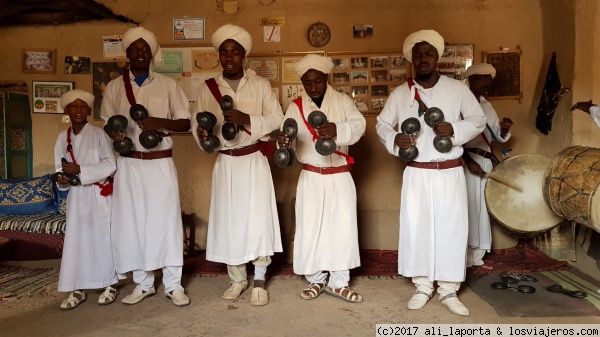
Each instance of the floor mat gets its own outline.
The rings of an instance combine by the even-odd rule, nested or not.
[[[361,266],[351,270],[351,277],[364,277],[379,278],[383,277],[400,278],[397,272],[398,268],[398,258],[397,251],[385,250],[361,250],[360,254],[361,258]],[[227,274],[227,269],[225,264],[212,262],[206,260],[205,251],[200,251],[193,257],[189,258],[184,261],[183,273],[190,274],[205,275],[203,276],[214,275]],[[268,272],[270,276],[294,276],[293,266],[285,261],[284,254],[274,254],[272,263],[268,268]],[[253,271],[253,267],[248,267],[249,274]]]
[[[58,280],[59,272],[59,268],[28,268],[24,267],[0,265],[0,301],[4,301],[13,298],[27,297],[35,294],[42,289]]]
[[[597,291],[600,287],[600,281],[594,279],[576,269],[566,270],[526,273],[527,275],[537,278],[538,282],[518,282],[513,286],[526,285],[536,287],[536,292],[531,294],[523,293],[510,289],[498,290],[491,287],[492,282],[500,282],[500,275],[487,275],[480,277],[473,275],[468,275],[466,283],[475,293],[492,306],[499,316],[506,317],[568,317],[600,315],[600,295]],[[547,292],[546,287],[559,283],[564,289],[586,291],[587,297],[582,299],[572,297],[559,293]]]
[[[491,274],[516,273],[526,273],[546,271],[563,270],[571,268],[570,264],[566,261],[558,261],[548,256],[534,245],[530,240],[522,240],[514,247],[503,249],[496,249],[485,255],[484,263],[493,269],[476,268],[478,267],[468,268],[468,273],[476,277],[480,277]]]

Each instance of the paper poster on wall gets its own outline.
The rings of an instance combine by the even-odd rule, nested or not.
[[[204,18],[184,18],[180,19],[173,19],[173,32],[174,30],[173,39],[176,40],[204,40]]]
[[[126,54],[121,45],[122,35],[113,35],[111,36],[102,36],[103,44],[103,54],[104,58],[126,58]]]
[[[301,96],[304,91],[304,89],[303,85],[283,85],[282,88],[282,97],[281,101],[283,110],[285,112],[294,99]]]

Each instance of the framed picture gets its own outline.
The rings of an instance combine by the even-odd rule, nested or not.
[[[22,73],[45,74],[56,74],[56,50],[41,50],[34,48],[28,49],[22,49]]]
[[[473,63],[473,58],[474,44],[447,44],[443,53],[438,62],[438,72],[443,75],[462,81],[466,83],[466,79],[464,77],[464,73],[468,67],[470,67]]]
[[[51,81],[47,82],[33,81],[32,91],[33,95],[32,104],[34,113],[43,113],[62,114],[63,110],[60,106],[59,102],[62,95],[74,88],[74,82],[63,82]]]
[[[521,85],[522,78],[521,73],[521,49],[515,50],[506,50],[483,52],[483,61],[490,64],[496,69],[496,77],[492,80],[488,96],[491,99],[515,99],[522,100]]]
[[[92,65],[93,88],[94,102],[94,108],[93,112],[94,120],[101,120],[101,106],[106,87],[110,81],[121,76],[124,71],[128,69],[129,63],[127,62],[120,63],[114,62],[93,62]]]
[[[372,38],[373,36],[373,25],[369,24],[365,25],[357,24],[359,25],[353,25],[352,28],[352,35],[354,39],[359,39]]]

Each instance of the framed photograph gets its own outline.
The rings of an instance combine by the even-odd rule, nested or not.
[[[388,96],[388,86],[386,85],[373,85],[371,88],[371,96]]]
[[[392,55],[394,56],[390,56],[390,66],[393,67],[401,67],[406,68],[408,64],[408,60],[402,55]]]
[[[129,64],[128,62],[119,63],[115,62],[93,62],[92,65],[93,88],[94,102],[93,114],[94,120],[101,120],[100,110],[106,87],[110,81],[119,77],[128,68]]]
[[[517,99],[522,100],[521,85],[522,78],[521,73],[521,49],[515,50],[507,50],[483,52],[483,61],[490,64],[496,69],[496,77],[492,80],[488,96],[491,99]]]
[[[358,24],[352,26],[352,33],[353,39],[361,39],[372,38],[373,36],[373,25],[369,24],[370,25]]]
[[[349,70],[350,68],[350,59],[348,58],[333,58],[332,60],[334,64],[334,68],[333,69],[334,71]]]
[[[382,82],[388,81],[388,70],[374,70],[372,71],[371,72],[371,81],[374,82]]]
[[[364,112],[365,112],[369,110],[369,107],[366,99],[354,99],[355,106],[356,106],[359,111]]]
[[[28,49],[22,49],[22,73],[45,74],[56,74],[56,50],[40,50],[33,48]]]
[[[464,77],[464,73],[468,67],[473,64],[473,56],[474,44],[447,44],[443,53],[438,62],[438,72],[443,75],[462,81],[466,83],[466,79]]]
[[[60,106],[59,102],[62,95],[74,88],[74,82],[65,82],[51,81],[47,82],[33,81],[32,91],[33,95],[32,104],[34,113],[43,113],[62,114],[63,110]]]
[[[368,85],[363,85],[365,86],[353,86],[352,89],[352,97],[360,96],[364,96],[369,94],[369,89]]]
[[[339,92],[344,94],[349,95],[351,94],[350,89],[351,88],[347,86],[344,86],[340,87],[334,87],[335,90]]]
[[[367,71],[355,71],[353,72],[352,73],[352,81],[353,83],[368,82],[368,78]]]
[[[352,69],[356,69],[367,68],[369,64],[368,62],[368,58],[366,57],[358,57],[356,58],[352,58],[351,61],[351,67]]]
[[[388,57],[386,56],[378,56],[376,57],[371,57],[371,68],[387,68],[388,66]]]
[[[332,76],[334,85],[335,84],[348,84],[350,81],[350,74],[348,73],[333,73]]]
[[[64,71],[65,74],[89,74],[91,70],[91,61],[89,57],[77,56],[65,56]]]

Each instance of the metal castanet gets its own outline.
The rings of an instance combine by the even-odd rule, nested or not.
[[[143,105],[139,104],[135,104],[130,107],[129,113],[133,121],[138,122],[148,117],[148,111]]]
[[[284,122],[282,129],[284,133],[288,138],[289,142],[287,146],[282,147],[276,150],[274,156],[274,160],[277,166],[281,168],[290,167],[296,163],[297,157],[294,150],[291,148],[289,146],[292,140],[296,138],[298,130],[298,126],[296,121],[291,118],[287,118]]]
[[[80,178],[75,174],[71,174],[62,172],[55,172],[51,177],[52,180],[56,182],[60,176],[63,176],[67,178],[69,185],[74,186],[82,185],[81,184]],[[63,157],[62,159],[61,157],[61,162],[64,164],[68,163],[67,159]]]
[[[453,145],[451,140],[450,137],[444,136],[435,136],[433,142],[434,147],[437,151],[442,153],[446,153],[452,150]]]
[[[321,125],[325,123],[327,123],[327,118],[325,114],[321,111],[317,110],[311,112],[308,116],[307,120],[310,125],[314,128],[316,128]]]
[[[414,117],[410,117],[403,121],[400,128],[401,128],[402,133],[412,136],[417,136],[421,129],[421,125],[419,120]],[[398,154],[401,159],[407,161],[411,161],[417,158],[419,152],[417,146],[412,146],[406,149],[402,148],[400,149]]]
[[[119,115],[112,115],[109,119],[104,127],[105,132],[109,135],[111,135],[114,133],[119,133],[124,132],[128,125],[128,120],[125,116]],[[133,141],[129,137],[125,137],[120,141],[113,141],[113,149],[120,154],[125,154],[133,150]]]
[[[149,149],[155,148],[162,141],[162,137],[157,131],[151,130],[145,130],[140,134],[138,139],[140,143],[144,148]],[[144,106],[140,104],[135,104],[130,107],[129,113],[132,120],[138,123],[149,116],[148,110]]]
[[[433,128],[436,125],[444,121],[444,115],[441,109],[436,107],[432,107],[427,109],[424,115],[424,119],[427,125]]]
[[[216,148],[220,147],[220,140],[216,136],[212,134],[212,128],[216,125],[217,121],[216,116],[210,112],[205,111],[197,114],[196,119],[198,123],[203,129],[208,131],[209,134],[207,140],[200,140],[200,145],[205,152],[212,154]]]
[[[315,148],[318,153],[324,156],[328,156],[335,152],[336,148],[336,143],[332,140],[328,140],[319,138],[315,144]],[[328,122],[326,115],[322,111],[316,110],[311,112],[308,116],[307,120],[311,127],[316,128],[319,126]]]
[[[234,140],[238,132],[238,126],[232,123],[224,123],[222,126],[221,132],[224,139],[228,141]],[[220,103],[220,107],[223,112],[234,109],[234,102],[232,97],[228,95],[224,95]]]

